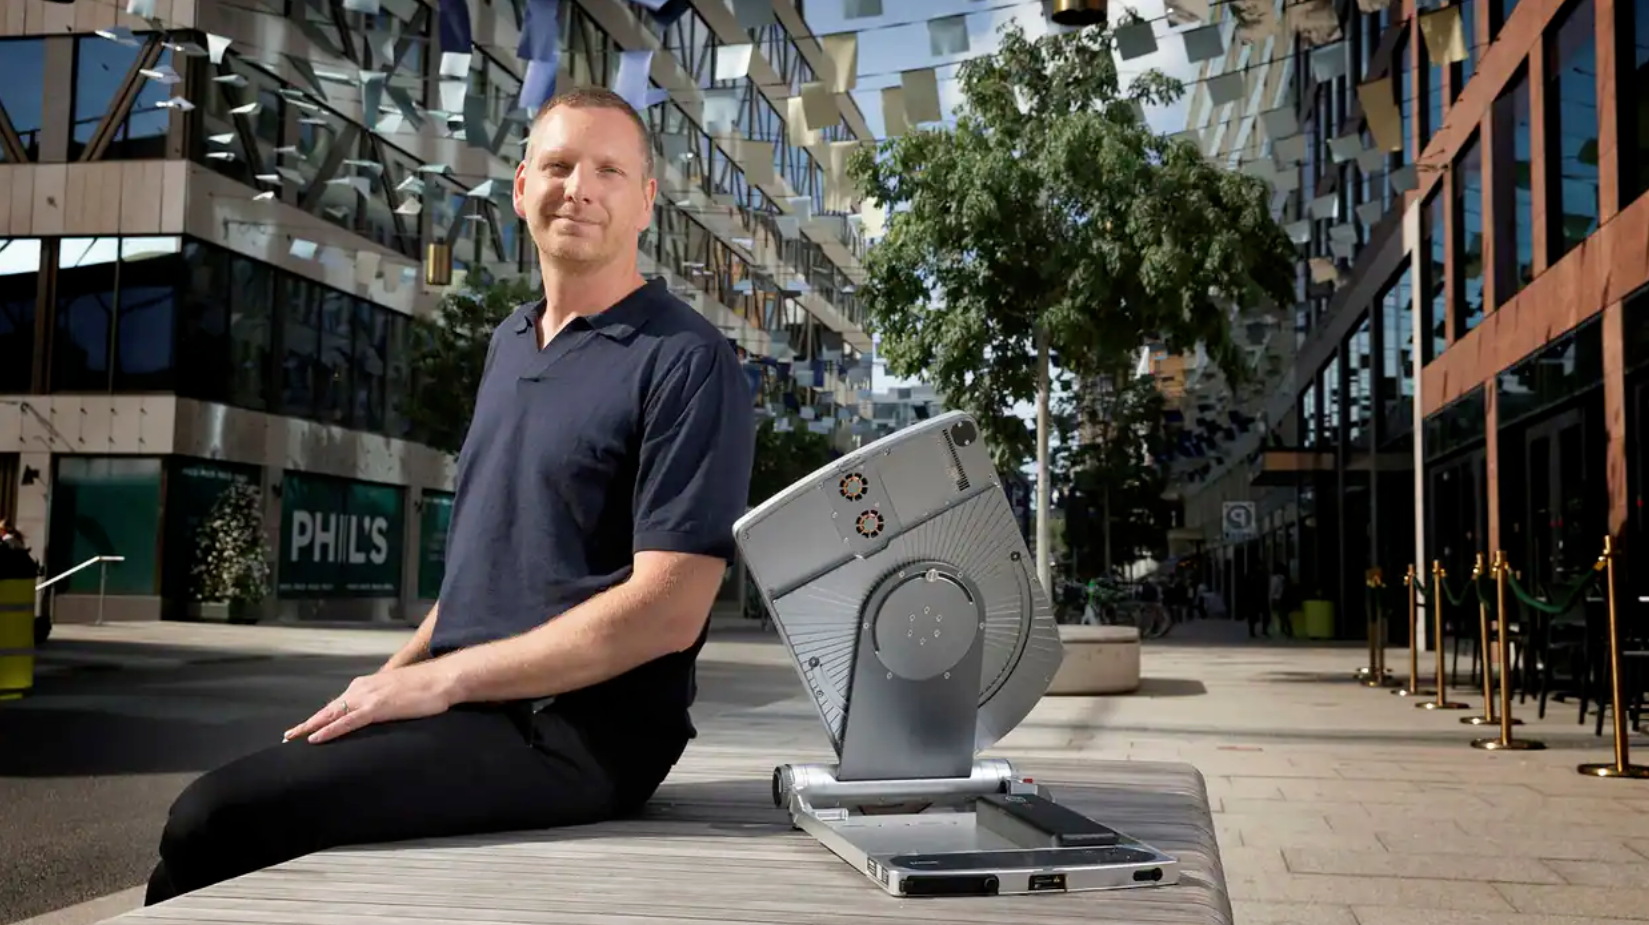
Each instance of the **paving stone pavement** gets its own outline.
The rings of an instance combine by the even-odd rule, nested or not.
[[[1577,925],[1649,921],[1649,782],[1592,779],[1576,774],[1576,763],[1610,759],[1610,743],[1579,724],[1573,703],[1553,703],[1541,720],[1533,703],[1514,705],[1518,737],[1545,741],[1546,751],[1490,753],[1469,747],[1470,740],[1493,732],[1459,723],[1482,706],[1479,693],[1452,689],[1449,699],[1471,703],[1470,711],[1421,711],[1411,700],[1353,682],[1350,671],[1367,659],[1362,647],[1247,640],[1241,624],[1207,620],[1177,628],[1168,639],[1146,643],[1141,691],[1130,696],[1048,698],[995,750],[1031,772],[1038,758],[1093,758],[1188,761],[1207,778],[1238,924],[1243,925]],[[224,645],[296,654],[314,651],[389,652],[402,636],[386,631],[164,624],[133,628],[66,628],[67,636],[128,634],[204,652]],[[820,760],[828,747],[810,705],[796,696],[716,712],[700,721],[703,747],[755,740],[773,749],[775,761]],[[720,621],[703,656],[719,664],[761,669],[772,684],[772,670],[790,666],[775,637],[733,622]],[[1392,649],[1387,662],[1399,677],[1408,665],[1406,651]],[[1637,735],[1639,763],[1649,763],[1649,737]],[[716,684],[741,684],[739,671],[718,672]]]

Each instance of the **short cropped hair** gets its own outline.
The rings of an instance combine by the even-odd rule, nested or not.
[[[528,139],[532,138],[539,124],[554,110],[560,108],[589,109],[610,109],[626,114],[639,132],[646,171],[645,179],[654,177],[655,161],[651,135],[644,118],[631,104],[620,95],[608,89],[596,86],[580,86],[556,93],[539,108],[529,129]]]

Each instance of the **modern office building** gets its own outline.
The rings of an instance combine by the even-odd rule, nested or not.
[[[1649,112],[1639,100],[1649,64],[1649,4],[1639,0],[1472,0],[1431,6],[1395,1],[1388,5],[1336,3],[1339,35],[1293,45],[1297,79],[1261,148],[1279,177],[1283,217],[1302,250],[1298,304],[1294,308],[1298,356],[1264,408],[1265,429],[1228,442],[1226,466],[1186,486],[1188,523],[1219,547],[1218,510],[1224,500],[1258,500],[1267,533],[1251,547],[1258,557],[1290,561],[1303,588],[1337,601],[1343,634],[1362,633],[1363,570],[1378,565],[1390,581],[1412,562],[1440,561],[1455,576],[1466,575],[1476,555],[1503,551],[1527,587],[1560,588],[1594,563],[1609,532],[1631,549],[1642,534],[1644,371],[1649,355],[1649,258],[1640,244],[1649,237]],[[1645,592],[1641,570],[1626,570],[1632,594]]]
[[[475,0],[462,46],[451,35],[453,4],[431,0],[73,0],[14,0],[0,8],[0,506],[54,575],[99,554],[124,557],[106,571],[106,619],[150,619],[194,614],[201,525],[232,483],[251,485],[273,568],[273,596],[253,615],[267,619],[371,620],[417,617],[439,588],[453,460],[419,441],[414,327],[453,285],[536,272],[535,254],[507,194],[526,120],[520,109],[524,4]],[[661,194],[642,249],[643,273],[666,279],[746,353],[758,401],[779,394],[786,409],[846,398],[859,356],[870,351],[853,294],[864,244],[835,168],[844,146],[870,135],[850,95],[822,91],[832,66],[790,0],[742,23],[722,0],[669,4],[571,0],[530,6],[555,11],[556,86],[633,81],[654,132]],[[85,620],[96,612],[101,570],[91,567],[58,585],[57,620]],[[805,125],[795,125],[804,88],[810,88]]]

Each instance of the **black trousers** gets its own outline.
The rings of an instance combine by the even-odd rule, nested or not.
[[[161,839],[160,860],[147,886],[146,905],[325,849],[351,845],[589,824],[638,811],[680,756],[685,740],[633,750],[618,761],[595,748],[576,722],[550,708],[536,713],[524,703],[500,706],[463,706],[426,719],[371,725],[321,745],[296,740],[247,755],[199,777],[174,801]]]

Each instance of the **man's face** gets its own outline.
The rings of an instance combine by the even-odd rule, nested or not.
[[[514,180],[515,212],[526,220],[537,248],[554,262],[569,269],[593,268],[634,253],[639,236],[651,220],[657,182],[647,174],[642,135],[627,115],[612,109],[560,107],[548,113],[537,125]]]

